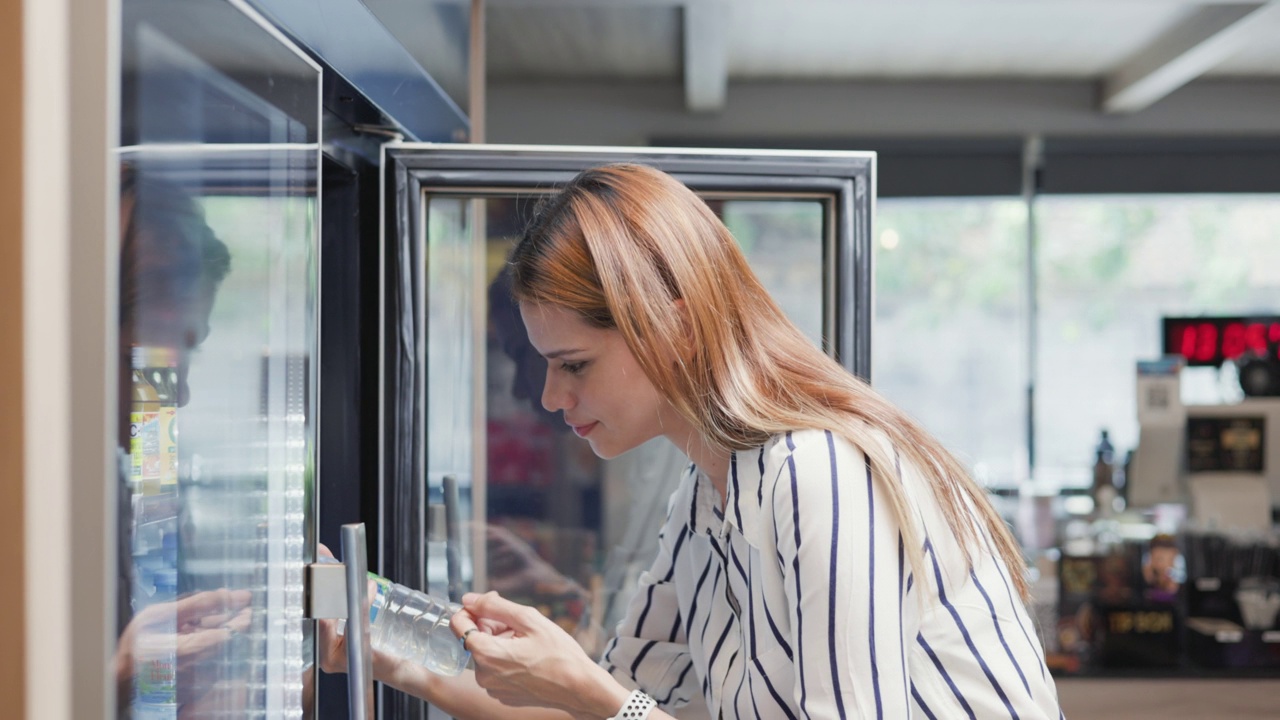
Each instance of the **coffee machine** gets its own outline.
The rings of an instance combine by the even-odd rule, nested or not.
[[[1158,360],[1138,362],[1136,387],[1139,440],[1127,477],[1129,506],[1146,507],[1166,503],[1185,503],[1193,526],[1211,530],[1266,531],[1272,526],[1273,507],[1280,499],[1280,361],[1275,350],[1280,340],[1280,318],[1168,318],[1164,319],[1165,356]],[[1220,366],[1227,362],[1238,368],[1243,398],[1235,403],[1183,405],[1181,394],[1181,376],[1185,366]]]

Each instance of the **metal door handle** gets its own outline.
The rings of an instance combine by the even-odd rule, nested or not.
[[[369,708],[371,704],[372,680],[368,602],[367,549],[364,523],[344,524],[341,528],[341,540],[346,579],[347,620],[345,633],[348,668],[349,717],[353,720],[369,720]]]
[[[461,530],[459,493],[457,477],[453,475],[444,475],[443,480],[443,491],[446,537],[446,568],[448,585],[447,594],[450,602],[460,602],[463,588],[461,577]]]

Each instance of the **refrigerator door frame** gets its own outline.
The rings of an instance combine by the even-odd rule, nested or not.
[[[379,457],[380,491],[377,556],[382,573],[414,587],[427,587],[426,560],[427,521],[427,345],[425,334],[426,195],[471,197],[509,194],[520,190],[544,192],[588,167],[610,162],[635,162],[656,166],[697,190],[719,195],[798,197],[823,201],[823,308],[824,348],[848,369],[869,381],[871,370],[870,336],[873,313],[872,223],[875,209],[876,157],[874,152],[640,148],[559,146],[478,145],[398,142],[382,146],[382,219],[380,296]],[[484,483],[475,483],[472,500],[476,513],[485,507]],[[399,710],[407,717],[420,717],[421,707],[412,702]],[[484,474],[482,458],[473,465],[476,478]]]
[[[639,162],[659,168],[697,190],[787,194],[806,193],[829,195],[835,199],[833,238],[828,238],[825,281],[835,286],[824,288],[826,349],[848,369],[869,381],[871,372],[870,331],[873,314],[872,225],[875,210],[876,158],[875,152],[602,147],[584,146],[477,145],[445,143],[390,143],[383,146],[384,249],[394,233],[388,223],[395,221],[395,237],[421,230],[406,213],[426,189],[474,195],[506,189],[534,189],[565,181],[578,171],[594,165],[616,162]],[[851,284],[838,282],[847,277]]]

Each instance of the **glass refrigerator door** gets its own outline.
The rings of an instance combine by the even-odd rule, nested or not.
[[[122,10],[122,78],[119,441],[119,637],[115,662],[119,718],[301,718],[310,709],[311,624],[303,619],[304,567],[314,553],[317,302],[317,166],[319,159],[320,69],[242,3],[222,0],[124,0]]]
[[[870,376],[871,221],[874,202],[874,156],[869,153],[744,153],[707,151],[428,145],[393,145],[386,148],[384,166],[387,215],[385,230],[383,519],[378,555],[384,575],[441,596],[491,588],[515,600],[538,607],[572,633],[593,656],[602,649],[638,576],[652,559],[667,500],[687,460],[665,440],[656,440],[615,460],[603,461],[540,404],[546,363],[531,347],[506,287],[505,260],[537,201],[583,168],[611,161],[639,161],[668,171],[702,195],[735,235],[756,272],[794,322],[851,371]],[[457,480],[464,530],[451,547],[439,520],[448,476]],[[423,704],[393,694],[383,700],[392,717],[423,717]]]

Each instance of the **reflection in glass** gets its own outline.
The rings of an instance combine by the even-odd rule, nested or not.
[[[302,717],[309,700],[305,671],[311,662],[309,623],[303,620],[303,569],[314,549],[314,399],[319,69],[276,39],[237,4],[210,0],[125,0],[123,29],[120,321],[118,642],[114,665],[120,718]]]

